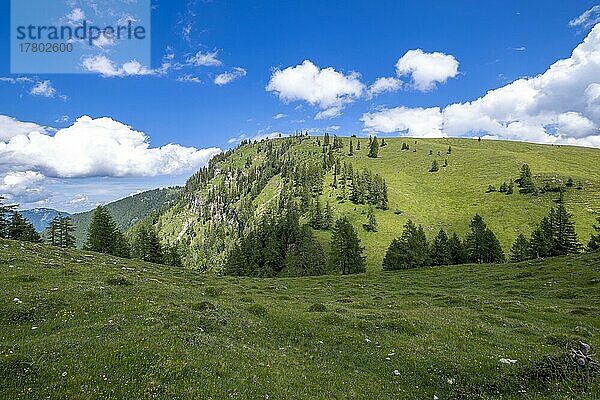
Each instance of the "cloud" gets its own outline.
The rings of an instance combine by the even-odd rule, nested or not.
[[[409,136],[428,137],[443,137],[442,130],[442,118],[439,107],[427,108],[415,108],[397,107],[392,109],[385,109],[372,113],[367,113],[362,116],[361,120],[364,125],[365,131],[373,133],[379,132],[384,133],[401,132],[405,133]]]
[[[579,16],[569,21],[569,26],[574,27],[590,28],[591,27],[599,22],[600,22],[600,5],[596,5],[591,8],[583,13]]]
[[[281,119],[287,117],[287,115],[282,113],[279,113],[275,115],[274,114],[273,119],[279,120],[277,119]]]
[[[75,8],[71,10],[71,12],[67,15],[67,19],[72,22],[78,22],[83,20],[86,18],[85,14],[81,8]]]
[[[132,60],[125,63],[120,67],[107,57],[103,55],[96,56],[91,56],[83,59],[82,66],[88,71],[98,73],[104,77],[118,77],[152,75],[157,75],[160,71],[149,69],[148,67],[141,65],[137,60]]]
[[[177,78],[177,81],[182,82],[191,83],[195,83],[200,84],[203,82],[202,81],[199,77],[187,74]]]
[[[235,67],[232,71],[228,71],[220,74],[214,79],[214,83],[220,86],[229,84],[230,83],[247,75],[246,69],[239,67]]]
[[[557,143],[600,147],[600,24],[597,24],[585,39],[573,51],[570,57],[556,62],[540,75],[519,79],[505,86],[490,91],[485,95],[473,101],[448,105],[445,109],[429,108],[429,126],[423,126],[423,122],[414,119],[412,113],[420,114],[423,109],[409,109],[402,107],[395,109],[384,109],[363,115],[364,130],[371,132],[399,132],[407,130],[416,135],[430,135],[439,130],[440,135],[459,136],[486,135],[491,138],[517,140],[544,143]]]
[[[157,148],[150,148],[146,134],[134,130],[130,127],[106,117],[94,119],[84,116],[77,119],[73,125],[59,130],[53,136],[36,130],[26,134],[13,135],[8,142],[0,142],[0,171],[34,171],[49,177],[65,178],[84,177],[121,177],[132,176],[143,177],[173,175],[195,170],[207,163],[210,158],[222,150],[216,148],[198,149],[174,144],[170,144]]]
[[[316,119],[331,118],[340,115],[345,105],[352,102],[361,97],[365,89],[364,85],[360,81],[360,74],[353,72],[346,74],[337,71],[332,67],[321,69],[309,60],[304,60],[301,64],[281,70],[277,69],[272,74],[266,90],[275,93],[281,101],[286,103],[296,101],[304,101],[314,106],[318,106],[322,111],[317,114]]]
[[[26,135],[32,132],[39,132],[44,134],[47,133],[47,129],[44,127],[34,123],[28,122],[23,122],[19,121],[14,118],[4,115],[0,115],[0,142],[7,141],[13,137],[20,135]]]
[[[522,47],[516,47],[512,49],[515,51],[526,51],[526,47],[524,46],[520,46]]]
[[[259,141],[266,139],[272,139],[282,137],[290,136],[290,134],[281,132],[260,132],[253,136],[249,136],[245,134],[242,134],[239,136],[228,139],[229,144],[239,143],[245,140],[249,140],[250,142]]]
[[[9,172],[0,177],[0,195],[10,202],[22,202],[31,203],[43,200],[48,196],[44,189],[40,184],[45,178],[42,174],[32,171],[25,171],[21,172]]]
[[[198,52],[193,56],[189,57],[187,60],[188,64],[196,66],[220,66],[224,63],[217,58],[218,52],[219,51],[210,52],[206,53]]]
[[[41,81],[36,83],[36,85],[31,88],[30,93],[31,95],[47,97],[54,97],[57,93],[55,89],[52,85],[51,81],[47,80],[45,81]]]
[[[450,78],[455,78],[458,74],[459,63],[454,56],[438,52],[430,53],[426,53],[419,49],[407,51],[396,63],[396,72],[398,76],[410,76],[412,79],[412,85],[416,90],[423,91],[429,91],[435,88],[438,83],[444,83]]]
[[[402,82],[398,79],[394,77],[380,77],[370,86],[368,91],[370,96],[373,97],[381,93],[386,92],[393,92],[399,90],[402,86]]]

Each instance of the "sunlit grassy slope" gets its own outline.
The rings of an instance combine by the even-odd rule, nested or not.
[[[600,342],[600,253],[513,265],[468,265],[386,273],[376,272],[347,277],[333,276],[298,279],[221,278],[185,269],[179,269],[81,252],[0,240],[0,398],[5,399],[228,399],[433,399],[495,398],[514,399],[597,399],[600,395],[599,383],[581,385],[569,380],[540,384],[521,377],[522,366],[585,340],[596,354]],[[504,356],[518,361],[512,366],[498,362]]]
[[[372,270],[380,269],[385,251],[393,239],[401,234],[402,228],[409,218],[423,227],[431,240],[440,228],[457,232],[462,238],[466,235],[470,219],[479,212],[498,237],[506,253],[519,233],[529,235],[535,226],[548,211],[558,197],[558,193],[546,193],[539,196],[520,195],[515,187],[515,194],[508,196],[498,192],[486,193],[489,184],[497,188],[503,183],[516,180],[524,163],[529,164],[538,184],[543,181],[558,184],[572,178],[576,185],[581,182],[581,189],[571,188],[565,192],[566,207],[573,214],[580,240],[584,245],[588,241],[592,225],[600,210],[600,150],[580,147],[540,145],[517,142],[464,139],[422,139],[400,138],[386,139],[387,146],[380,148],[378,159],[367,158],[368,139],[361,138],[361,151],[354,151],[354,157],[347,156],[350,138],[343,138],[344,149],[337,154],[342,162],[351,162],[355,170],[365,167],[385,177],[389,194],[389,211],[376,210],[379,232],[369,233],[361,227],[366,221],[367,206],[338,201],[336,196],[342,192],[331,188],[333,178],[331,172],[326,176],[321,202],[331,201],[337,216],[347,215],[358,230],[368,259],[368,268]],[[163,239],[172,243],[176,239],[186,222],[190,222],[191,230],[200,228],[196,214],[179,205],[162,215],[160,227]],[[261,154],[256,153],[257,144],[240,147],[221,164],[242,168],[247,158],[252,158],[254,167],[261,164]],[[293,159],[299,163],[308,158],[321,160],[322,153],[316,142],[324,139],[310,138],[290,149]],[[258,212],[271,202],[276,202],[281,185],[281,178],[276,175],[254,202]],[[316,232],[324,245],[328,248],[329,232]],[[429,173],[433,160],[437,160],[440,166],[439,172]],[[410,151],[400,151],[403,143],[410,145]],[[195,248],[202,249],[206,247],[200,241]],[[354,149],[359,140],[353,137]],[[451,154],[446,154],[450,145],[452,149]],[[442,167],[447,159],[449,167]]]

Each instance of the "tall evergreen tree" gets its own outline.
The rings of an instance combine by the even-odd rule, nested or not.
[[[349,147],[349,151],[348,156],[353,156],[354,152],[353,149],[353,145],[352,140],[350,140]]]
[[[322,229],[329,230],[332,228],[334,219],[334,212],[329,201],[327,201],[325,207],[323,215],[323,222]]]
[[[516,239],[511,248],[511,252],[510,259],[511,262],[519,262],[527,260],[530,258],[530,243],[528,239],[521,233]]]
[[[429,265],[429,247],[422,226],[416,227],[412,221],[408,220],[404,227],[401,237],[393,240],[387,251],[383,261],[383,270],[389,270],[408,269],[421,267]]]
[[[22,217],[20,213],[16,211],[12,211],[10,222],[8,228],[8,238],[14,240],[24,241],[38,243],[42,241],[40,235],[36,231],[32,224]]]
[[[471,231],[468,235],[466,241],[466,245],[469,261],[475,263],[493,263],[504,262],[505,258],[502,248],[496,236],[486,225],[482,217],[476,214],[470,224]]]
[[[316,230],[320,230],[324,228],[324,220],[323,209],[320,201],[318,198],[314,201],[310,217],[309,224],[312,228]]]
[[[287,275],[292,276],[310,276],[323,275],[326,271],[325,267],[326,261],[323,250],[320,244],[314,237],[306,226],[301,228],[297,244],[290,249],[286,254],[285,263]]]
[[[0,238],[8,238],[9,234],[8,230],[10,223],[9,215],[13,212],[17,205],[6,205],[3,203],[4,197],[0,196]]]
[[[376,218],[373,206],[369,205],[367,212],[367,220],[365,225],[364,226],[367,231],[372,232],[377,232],[377,225]]]
[[[597,220],[597,225],[592,226],[595,233],[592,233],[590,240],[587,246],[587,251],[592,252],[600,250],[600,217],[598,217]]]
[[[371,158],[377,158],[378,156],[379,147],[379,143],[376,137],[374,137],[373,140],[372,139],[369,146],[369,150],[368,157]]]
[[[440,229],[433,242],[431,248],[431,264],[437,266],[448,265],[452,263],[449,238],[444,230]]]
[[[457,265],[466,263],[468,261],[468,257],[466,249],[461,240],[456,233],[452,233],[454,234],[449,238],[448,244],[450,256],[450,261],[452,265]]]
[[[578,241],[571,215],[566,209],[562,200],[562,193],[561,195],[561,199],[558,204],[550,213],[550,220],[553,232],[553,238],[552,255],[561,255],[577,253],[579,252],[581,246]]]
[[[530,168],[528,164],[523,164],[521,169],[521,173],[520,177],[517,182],[520,189],[520,193],[528,194],[529,193],[535,193],[536,189]]]
[[[437,160],[433,160],[431,167],[429,171],[430,172],[435,172],[439,171],[439,166]]]
[[[110,213],[106,207],[102,206],[98,206],[93,214],[91,223],[88,229],[88,234],[86,243],[83,249],[122,257],[129,257],[128,243],[123,235],[118,229]]]
[[[338,270],[344,275],[364,272],[366,270],[365,265],[366,258],[362,255],[363,250],[356,232],[351,224],[345,216],[336,221],[335,225],[332,231],[331,244],[330,263],[333,270]]]

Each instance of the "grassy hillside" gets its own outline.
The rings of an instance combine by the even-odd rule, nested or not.
[[[565,198],[566,207],[574,216],[581,243],[587,243],[592,225],[600,210],[600,150],[576,147],[539,145],[517,142],[464,139],[416,139],[404,138],[386,139],[387,146],[380,148],[378,159],[367,158],[368,139],[360,139],[362,149],[348,157],[349,138],[343,138],[344,148],[334,153],[341,163],[352,163],[355,171],[365,168],[385,178],[388,187],[389,210],[376,210],[379,232],[369,233],[361,227],[366,221],[367,205],[356,205],[349,201],[337,201],[342,189],[332,190],[333,175],[331,169],[325,177],[321,202],[330,201],[338,217],[346,214],[358,230],[366,250],[369,268],[378,270],[386,250],[393,238],[400,235],[403,226],[409,218],[423,226],[430,239],[442,228],[448,231],[456,231],[462,238],[467,233],[469,221],[477,213],[481,214],[498,237],[506,253],[519,233],[529,234],[553,204],[559,194],[547,192],[538,196],[515,194],[509,196],[498,192],[486,193],[490,184],[497,188],[504,182],[509,183],[518,178],[522,164],[529,163],[538,185],[564,185],[570,177],[575,183],[575,187],[566,189]],[[235,222],[220,214],[222,208],[233,210],[239,215],[245,215],[248,223],[270,204],[275,204],[283,184],[278,173],[257,193],[242,194],[234,203],[214,209],[215,203],[208,200],[209,193],[223,183],[235,188],[239,176],[245,176],[251,169],[266,170],[265,142],[243,146],[212,164],[217,172],[208,185],[189,194],[187,203],[179,203],[162,215],[159,225],[162,240],[172,244],[180,240],[186,250],[187,266],[210,269],[217,265],[236,234]],[[318,163],[324,157],[316,138],[305,138],[300,144],[296,142],[277,159],[288,159],[297,165],[310,160]],[[213,243],[215,226],[219,227],[224,243]],[[328,247],[329,232],[316,232],[324,246]],[[438,161],[441,169],[435,173],[428,172],[434,159]],[[277,147],[289,138],[270,141]],[[409,151],[401,151],[403,142],[411,146]],[[447,154],[448,146],[452,148],[451,154]],[[358,141],[353,138],[354,148]],[[449,165],[443,168],[446,159]]]
[[[330,276],[301,279],[250,279],[220,278],[198,272],[18,242],[0,240],[0,398],[221,399],[226,398],[297,399],[400,399],[465,399],[597,399],[600,395],[600,383],[583,384],[571,379],[543,383],[531,377],[548,371],[548,365],[538,361],[586,340],[597,355],[600,344],[600,311],[598,292],[600,281],[600,253],[512,265],[468,265],[388,273],[377,272],[345,277]],[[515,365],[500,364],[501,357],[517,360]],[[538,362],[532,370],[530,360]]]
[[[164,206],[170,202],[176,199],[180,192],[179,188],[167,188],[165,189],[157,189],[144,192],[124,198],[106,205],[106,206],[115,220],[119,229],[124,232],[152,212]],[[88,212],[76,214],[71,216],[74,225],[76,229],[74,233],[78,247],[83,245],[87,236],[87,231],[93,215],[94,209]]]

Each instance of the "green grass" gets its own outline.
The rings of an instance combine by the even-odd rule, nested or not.
[[[378,232],[372,233],[363,230],[368,206],[336,201],[341,191],[330,188],[333,178],[331,172],[326,176],[321,202],[330,201],[338,217],[346,214],[358,231],[364,247],[370,270],[379,270],[386,250],[393,239],[401,235],[403,226],[410,217],[416,224],[422,224],[429,239],[433,238],[440,228],[456,232],[464,239],[471,218],[477,213],[481,214],[488,225],[496,234],[507,254],[520,232],[528,236],[554,203],[558,193],[548,193],[538,196],[514,194],[509,196],[498,192],[486,193],[489,184],[498,188],[501,184],[518,178],[522,164],[528,162],[537,181],[554,179],[566,182],[568,178],[583,184],[583,189],[568,189],[565,195],[566,208],[573,214],[580,241],[587,245],[595,218],[600,214],[600,150],[580,147],[540,145],[518,142],[465,139],[428,139],[394,138],[386,139],[388,145],[380,149],[378,159],[367,158],[368,139],[361,138],[361,151],[355,151],[353,157],[347,156],[349,138],[343,138],[344,149],[338,153],[342,162],[352,162],[355,169],[367,168],[385,178],[389,195],[389,211],[376,210]],[[197,212],[179,204],[160,216],[160,237],[164,242],[172,244],[190,220],[186,236],[190,243],[186,257],[188,267],[211,267],[195,262],[193,255],[205,249],[205,223],[198,219]],[[257,147],[263,144],[240,147],[220,165],[242,168],[247,158],[251,158],[255,167],[265,160],[264,153],[257,154]],[[322,160],[321,148],[316,146],[316,138],[307,138],[299,145],[294,145],[288,152],[299,163],[308,158]],[[276,199],[281,186],[281,176],[275,176],[255,201],[255,211],[259,214],[268,200]],[[317,235],[327,250],[329,232],[318,232]],[[428,172],[434,159],[438,160],[441,169],[436,173]],[[410,151],[400,151],[403,141],[410,145]],[[452,146],[452,153],[447,155],[448,145]],[[442,167],[446,158],[449,164],[446,168]],[[355,149],[357,138],[352,138]]]
[[[279,399],[433,399],[489,398],[520,399],[592,399],[600,397],[600,383],[582,384],[572,380],[543,383],[523,379],[521,373],[530,360],[538,360],[586,340],[595,353],[600,345],[600,253],[512,265],[468,265],[386,273],[379,271],[349,277],[331,276],[297,279],[260,279],[215,277],[186,269],[179,269],[82,252],[0,240],[0,398],[222,399],[226,398]],[[503,357],[519,360],[513,367],[498,362]]]

